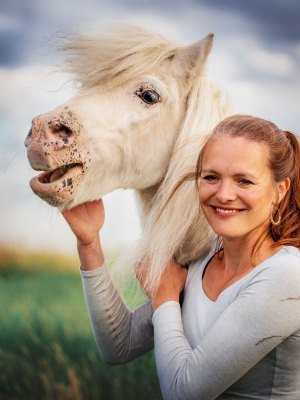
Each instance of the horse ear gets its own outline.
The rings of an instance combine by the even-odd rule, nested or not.
[[[199,75],[201,72],[205,64],[205,62],[211,50],[213,42],[214,35],[215,34],[211,33],[199,41],[193,44],[179,49],[175,57],[176,61],[177,61],[182,72],[189,75]]]

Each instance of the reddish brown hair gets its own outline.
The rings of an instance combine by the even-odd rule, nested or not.
[[[289,178],[291,183],[289,189],[284,198],[277,206],[278,211],[274,210],[276,220],[281,214],[281,223],[276,227],[270,221],[268,234],[273,238],[276,246],[283,245],[292,245],[300,249],[300,147],[299,140],[295,134],[289,131],[282,131],[272,122],[256,117],[245,115],[233,115],[223,120],[216,126],[199,154],[196,171],[196,178],[198,179],[201,173],[203,155],[208,144],[212,140],[226,134],[236,137],[243,137],[249,140],[265,144],[269,150],[269,157],[268,164],[273,175],[275,182],[279,182]]]

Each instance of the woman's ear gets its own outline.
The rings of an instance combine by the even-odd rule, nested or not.
[[[286,178],[286,179],[277,183],[278,198],[278,202],[281,202],[285,196],[290,187],[290,178]]]

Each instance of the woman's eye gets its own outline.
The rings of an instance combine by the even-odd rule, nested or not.
[[[152,105],[159,102],[160,101],[160,97],[158,93],[156,91],[152,90],[148,90],[142,91],[143,90],[139,90],[135,93],[147,104]]]
[[[209,182],[214,182],[218,180],[218,177],[213,175],[207,175],[203,177],[203,179]]]
[[[248,186],[254,183],[246,179],[240,179],[239,178],[238,183],[243,186]]]

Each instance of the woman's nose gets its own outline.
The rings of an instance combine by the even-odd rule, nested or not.
[[[217,200],[222,203],[225,203],[230,201],[234,201],[236,198],[237,194],[234,186],[233,183],[227,182],[221,182],[218,188],[216,195]]]

